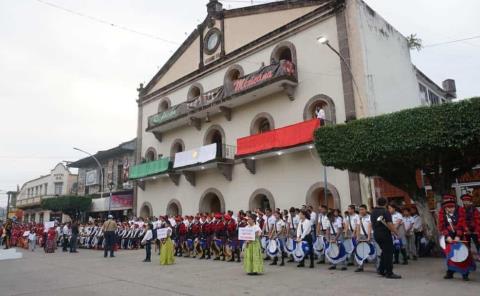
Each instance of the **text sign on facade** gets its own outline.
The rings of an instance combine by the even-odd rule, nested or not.
[[[98,184],[97,170],[91,170],[86,173],[86,178],[85,185],[88,186],[94,185]]]

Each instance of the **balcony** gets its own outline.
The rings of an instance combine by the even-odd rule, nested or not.
[[[154,133],[159,140],[161,140],[161,133],[177,127],[189,124],[200,130],[202,118],[220,113],[224,114],[228,121],[231,119],[231,109],[248,103],[278,92],[285,91],[290,99],[293,100],[293,92],[294,88],[297,84],[297,72],[295,66],[291,61],[283,60],[278,63],[266,66],[257,71],[209,91],[194,99],[181,103],[148,118],[148,127],[145,131]]]
[[[193,186],[195,186],[195,178],[196,172],[211,169],[218,169],[224,176],[227,180],[231,181],[232,177],[232,172],[235,156],[235,149],[236,147],[229,145],[213,143],[183,152],[176,153],[173,168],[176,174],[183,173],[188,182]]]
[[[276,129],[263,133],[237,139],[237,148],[236,159],[242,160],[249,171],[253,174],[255,174],[255,160],[268,157],[279,156],[290,153],[312,149],[313,148],[314,131],[320,127],[320,120],[316,119],[313,119],[292,125]]]
[[[134,180],[146,178],[161,174],[168,172],[170,165],[170,158],[167,157],[156,160],[140,164],[130,167],[129,172],[129,179]]]
[[[16,206],[16,207],[22,209],[36,207],[40,206],[42,198],[43,197],[37,196],[39,197],[32,197],[24,199],[18,200],[17,199]]]

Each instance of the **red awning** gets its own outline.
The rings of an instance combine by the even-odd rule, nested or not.
[[[320,125],[320,119],[314,119],[288,126],[263,133],[237,139],[237,156],[241,156],[275,149],[291,147],[312,142],[313,140],[313,133]]]

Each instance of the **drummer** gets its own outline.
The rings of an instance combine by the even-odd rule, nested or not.
[[[297,229],[297,243],[302,243],[302,241],[305,241],[308,245],[309,252],[304,256],[310,256],[310,268],[314,268],[314,264],[313,245],[311,233],[311,224],[309,220],[309,216],[307,211],[302,209],[299,213],[299,223]],[[297,267],[304,267],[304,263],[305,259],[304,257],[303,260],[299,263]]]
[[[348,210],[347,210],[345,219],[344,224],[345,239],[352,239],[352,241],[355,237],[355,230],[358,223],[359,217],[359,216],[356,212],[356,206],[352,204],[348,206]],[[347,257],[348,266],[353,266],[354,252],[348,254]]]
[[[317,227],[318,233],[318,238],[316,239],[323,239],[325,238],[327,234],[326,230],[328,229],[329,225],[328,216],[327,218],[328,211],[328,207],[324,205],[319,206],[318,223]],[[325,262],[325,256],[323,251],[319,256],[317,264],[324,264]]]
[[[445,248],[445,252],[447,263],[447,270],[444,279],[452,279],[455,272],[462,274],[463,281],[469,281],[469,272],[475,270],[475,264],[467,247],[468,254],[463,262],[459,262],[452,260],[451,253],[454,253],[451,248],[457,246],[465,232],[466,228],[465,215],[464,209],[457,206],[456,201],[456,197],[452,195],[447,194],[442,197],[442,209],[439,211],[438,224],[439,231],[441,232],[445,239],[446,244]]]
[[[465,212],[466,226],[467,227],[465,237],[470,250],[471,244],[473,241],[478,257],[480,254],[480,211],[474,206],[472,202],[473,198],[470,194],[464,194],[461,198],[463,204],[463,208]]]
[[[371,223],[370,216],[367,211],[367,206],[363,203],[359,208],[359,214],[356,227],[355,230],[355,235],[357,242],[361,242],[364,241],[370,243],[371,243],[372,233],[372,227]],[[364,268],[364,264],[362,263],[363,264],[359,265],[355,272],[363,272]]]
[[[281,254],[281,261],[280,266],[284,266],[285,265],[284,260],[286,253],[285,254],[286,232],[286,224],[284,220],[280,211],[275,211],[274,216],[276,220],[272,233],[270,237],[270,240],[277,240],[278,244],[277,246],[278,250]],[[278,261],[278,256],[273,257],[273,262],[269,265],[277,265]]]
[[[299,210],[294,208],[294,207],[289,208],[289,213],[287,217],[285,217],[287,225],[288,233],[289,238],[296,240],[296,232],[299,221],[299,219],[298,214]],[[291,258],[286,262],[294,262],[293,256],[291,256]]]
[[[343,219],[339,210],[336,209],[329,213],[328,218],[329,224],[327,230],[327,236],[329,243],[343,243]],[[342,266],[341,270],[347,270],[347,261],[345,260],[341,262],[344,266]],[[338,265],[332,263],[328,270],[335,270]]]

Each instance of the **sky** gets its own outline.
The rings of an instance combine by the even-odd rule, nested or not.
[[[0,206],[6,205],[6,196],[1,192],[14,189],[26,181],[48,173],[58,162],[76,160],[85,156],[71,148],[76,147],[92,152],[113,147],[136,136],[137,88],[140,83],[147,83],[189,34],[206,16],[205,0],[0,0]],[[480,38],[430,47],[429,45],[480,35],[480,19],[477,14],[480,9],[480,0],[447,1],[429,0],[365,0],[368,4],[404,35],[416,33],[426,47],[419,52],[412,51],[412,61],[439,85],[445,78],[454,78],[457,83],[458,97],[463,98],[480,95],[480,84],[477,77],[480,66]],[[251,1],[222,1],[226,9],[249,5]],[[252,1],[257,4],[272,1]]]

